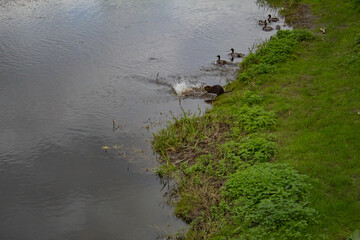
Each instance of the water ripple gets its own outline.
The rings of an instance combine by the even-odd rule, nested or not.
[[[190,85],[196,88],[205,84],[226,84],[227,80],[233,78],[237,63],[227,67],[214,65],[218,53],[225,59],[231,48],[247,53],[252,44],[273,34],[261,31],[256,21],[267,16],[268,10],[258,7],[253,0],[225,0],[221,1],[201,0],[145,1],[123,0],[6,0],[0,2],[0,193],[0,235],[5,239],[156,239],[156,233],[147,226],[152,225],[180,227],[184,225],[170,215],[170,208],[159,206],[162,195],[158,179],[144,170],[154,167],[154,158],[149,142],[153,133],[171,119],[171,114],[179,115],[184,110],[198,111],[208,107],[203,99],[191,98],[182,99],[181,104],[174,88],[179,94]],[[118,146],[106,153],[101,146]],[[113,120],[122,127],[113,132]]]

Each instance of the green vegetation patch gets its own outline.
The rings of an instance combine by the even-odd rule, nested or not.
[[[181,239],[312,239],[357,239],[360,226],[360,134],[360,33],[359,10],[354,8],[357,0],[323,2],[308,0],[313,12],[319,16],[312,32],[306,30],[280,31],[269,40],[260,45],[243,60],[238,78],[227,86],[235,91],[217,97],[212,110],[204,114],[188,115],[173,120],[166,129],[155,134],[153,145],[162,157],[164,163],[158,170],[159,175],[175,178],[177,183],[176,188],[170,194],[177,215],[190,223],[190,230]],[[296,19],[311,12],[309,6],[296,1],[278,1],[282,3],[300,7],[300,11],[292,8]],[[320,27],[326,27],[326,35],[319,31]]]
[[[251,135],[241,139],[238,141],[230,140],[220,146],[224,158],[229,159],[234,159],[238,159],[243,161],[252,163],[255,162],[267,162],[273,157],[275,153],[275,149],[276,145],[274,141],[273,136],[259,135]]]
[[[308,227],[316,222],[315,211],[308,206],[307,196],[310,185],[305,176],[299,174],[293,169],[282,165],[270,164],[276,155],[277,138],[272,134],[276,129],[278,118],[275,112],[266,110],[267,102],[265,98],[256,91],[247,89],[243,90],[244,82],[252,81],[253,77],[275,73],[281,68],[278,64],[293,58],[302,41],[308,41],[313,39],[313,35],[308,31],[279,31],[277,35],[264,43],[259,45],[257,50],[244,59],[239,80],[233,83],[237,85],[233,93],[229,94],[224,98],[220,97],[216,103],[213,110],[202,115],[185,113],[180,117],[174,117],[167,128],[160,131],[154,135],[153,145],[155,150],[161,154],[164,164],[157,169],[158,176],[176,178],[177,186],[169,196],[177,196],[173,202],[175,207],[175,214],[192,225],[185,239],[203,239],[220,238],[224,236],[242,239],[261,239],[265,236],[279,237],[277,239],[301,239],[298,235],[311,236],[306,231]]]
[[[283,62],[290,58],[294,56],[295,51],[300,47],[299,43],[305,41],[309,41],[314,39],[313,33],[308,30],[295,30],[289,31],[291,30],[282,30],[278,31],[276,35],[272,37],[270,41],[266,41],[258,45],[255,53],[251,53],[242,61],[241,66],[243,72],[239,75],[239,79],[243,81],[252,80],[256,76],[264,74],[274,73],[276,70],[275,64]]]
[[[240,135],[239,131],[244,131],[248,133],[256,132],[262,130],[269,130],[273,129],[276,124],[276,117],[274,112],[266,111],[263,107],[259,106],[251,106],[253,107],[244,106],[239,108],[235,107],[231,109],[233,117],[234,125],[231,129],[234,136],[236,139]]]
[[[229,177],[222,194],[229,203],[233,230],[233,235],[239,234],[248,239],[312,239],[312,236],[306,232],[308,226],[316,223],[317,216],[316,211],[308,206],[309,190],[311,189],[311,185],[307,176],[299,174],[295,169],[283,164],[262,163],[251,166],[243,171],[239,171]]]

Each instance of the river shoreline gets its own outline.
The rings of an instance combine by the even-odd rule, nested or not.
[[[257,6],[254,0],[227,0],[217,3],[211,0],[138,1],[126,0],[62,0],[56,1],[36,0],[10,0],[1,2],[0,15],[0,130],[0,234],[2,239],[157,239],[159,231],[174,231],[186,225],[172,214],[172,209],[162,202],[163,186],[149,170],[158,165],[150,141],[153,132],[160,128],[161,124],[182,113],[175,90],[177,83],[224,84],[228,74],[218,70],[214,64],[217,53],[226,59],[231,47],[240,52],[246,52],[249,44],[272,34],[261,30],[256,21],[266,10]],[[205,110],[208,104],[196,97],[183,97],[180,106],[186,111]],[[242,39],[234,45],[233,38]],[[232,31],[235,24],[240,31]]]
[[[330,4],[327,8],[328,14],[319,9],[319,4],[312,2],[306,5],[294,1],[292,5],[283,4],[282,14],[287,16],[287,21],[297,27],[311,29],[305,30],[281,31],[270,40],[258,45],[256,50],[243,60],[238,78],[227,85],[228,89],[236,88],[230,95],[217,97],[212,110],[200,116],[186,114],[155,135],[152,146],[162,157],[163,165],[156,170],[160,177],[176,178],[177,185],[170,195],[175,199],[172,203],[177,216],[191,224],[190,230],[181,237],[185,239],[298,239],[335,239],[348,237],[355,232],[360,220],[355,216],[351,221],[339,215],[345,209],[340,207],[336,210],[339,221],[347,223],[346,227],[324,227],[331,224],[333,217],[325,211],[341,203],[335,199],[338,193],[334,191],[329,194],[328,186],[331,181],[331,174],[318,172],[325,166],[313,164],[317,160],[309,157],[308,153],[318,156],[319,152],[315,150],[295,151],[309,145],[307,141],[298,145],[296,138],[300,137],[305,140],[312,135],[305,130],[312,127],[306,124],[310,117],[303,115],[301,124],[297,119],[303,112],[308,112],[299,103],[308,101],[308,105],[321,104],[325,110],[331,106],[322,104],[323,99],[321,92],[333,91],[330,86],[319,85],[320,81],[325,81],[321,71],[308,77],[309,65],[304,63],[318,60],[316,53],[322,50],[341,33],[341,29],[329,36],[319,31],[321,24],[333,24],[326,16],[337,9]],[[353,182],[349,193],[344,184],[340,191],[347,192],[347,198],[342,202],[348,202],[356,192],[357,183]],[[344,87],[356,79],[356,70],[349,64],[349,80],[340,84]],[[351,141],[350,151],[359,157],[356,141]],[[349,207],[355,211],[359,210],[359,201],[354,200]],[[348,179],[348,170],[342,170],[339,179]],[[359,31],[359,24],[347,29],[351,32]],[[351,10],[343,3],[343,8],[356,16],[357,12]],[[356,93],[346,97],[356,100]],[[357,127],[355,120],[346,122]],[[312,144],[322,144],[309,138]],[[318,69],[324,68],[324,64],[317,64]],[[331,74],[339,74],[334,70],[330,70]],[[326,113],[319,119],[327,119]],[[315,99],[316,90],[320,97]],[[343,105],[346,110],[351,105]],[[331,160],[323,160],[332,165]],[[337,149],[339,153],[347,150]],[[353,18],[347,22],[353,24]],[[325,204],[326,199],[332,199]]]

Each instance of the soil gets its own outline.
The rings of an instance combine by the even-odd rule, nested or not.
[[[289,25],[299,29],[304,28],[312,29],[314,25],[314,21],[316,17],[312,15],[310,6],[307,4],[299,4],[288,9],[287,7],[283,14],[285,18],[285,22]]]

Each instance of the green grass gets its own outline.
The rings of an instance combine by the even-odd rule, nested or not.
[[[245,239],[312,239],[312,235],[307,232],[308,225],[316,224],[318,215],[314,209],[308,206],[309,190],[312,188],[307,176],[298,174],[295,170],[285,165],[264,163],[251,166],[230,176],[226,183],[223,194],[230,204],[228,212],[231,214],[231,221],[228,223],[231,227],[230,235]]]
[[[360,17],[359,12],[355,11],[351,2],[322,1],[322,4],[314,4],[314,13],[323,16],[320,20],[321,24],[327,27],[327,34],[318,36],[315,41],[299,50],[297,60],[290,61],[283,65],[283,70],[275,75],[270,86],[258,86],[268,99],[269,108],[277,112],[280,117],[280,122],[276,131],[281,143],[275,161],[289,163],[301,172],[319,180],[315,187],[316,191],[313,191],[311,201],[323,217],[323,221],[314,231],[321,229],[326,239],[340,239],[345,238],[360,227],[360,134],[360,116],[357,112],[360,106],[360,79],[359,42],[360,25],[358,21]]]
[[[232,93],[218,97],[213,110],[203,116],[185,116],[172,122],[169,127],[155,135],[153,145],[166,162],[158,171],[159,175],[170,175],[179,181],[175,194],[179,199],[174,202],[176,214],[192,224],[186,239],[343,239],[357,235],[356,229],[360,229],[360,113],[360,18],[359,1],[304,0],[310,5],[314,15],[319,16],[312,27],[313,31],[280,31],[277,37],[258,46],[258,50],[244,59],[238,79],[232,82],[230,88],[236,87]],[[326,27],[327,34],[318,33],[319,27]],[[284,3],[290,6],[300,4],[296,0]]]

